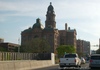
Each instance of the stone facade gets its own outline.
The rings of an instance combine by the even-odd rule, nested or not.
[[[46,19],[45,23],[45,27],[41,24],[41,20],[39,19],[40,18],[36,19],[36,23],[34,24],[32,28],[27,29],[23,31],[22,30],[21,37],[21,45],[22,45],[27,42],[28,42],[33,39],[37,37],[40,38],[45,38],[47,40],[51,47],[50,52],[56,52],[56,48],[60,45],[72,45],[76,47],[76,34],[77,36],[76,31],[75,29],[71,30],[72,29],[67,29],[67,22],[65,25],[65,30],[59,30],[56,28],[56,24],[55,17],[56,16],[54,10],[54,9],[51,3],[50,4],[47,9]]]
[[[90,55],[90,42],[88,41],[78,39],[77,42],[77,53],[80,54],[80,53],[84,55],[82,56],[86,56]]]
[[[77,42],[77,53],[80,55],[84,54],[83,53],[83,40],[78,39]]]

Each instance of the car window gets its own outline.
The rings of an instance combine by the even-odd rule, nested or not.
[[[65,58],[69,58],[78,57],[74,54],[67,54],[66,53]]]
[[[91,56],[91,59],[96,60],[100,60],[100,56]]]

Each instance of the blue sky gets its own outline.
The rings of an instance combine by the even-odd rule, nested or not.
[[[83,40],[90,41],[92,46],[93,45],[99,44],[100,32],[100,0],[0,0],[0,38],[3,38],[5,41],[6,42],[18,43],[18,38],[21,38],[21,31],[22,31],[28,28],[33,26],[33,25],[36,21],[37,18],[40,18],[43,25],[45,25],[46,15],[45,17],[47,10],[48,5],[49,7],[50,2],[52,2],[56,16],[56,29],[57,27],[60,31],[61,30],[65,29],[65,23],[67,23],[70,28],[71,26],[71,29],[76,29],[77,31],[77,39],[81,39]]]

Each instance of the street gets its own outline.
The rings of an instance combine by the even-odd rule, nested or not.
[[[41,68],[35,69],[30,69],[33,70],[60,70],[59,65],[57,63],[56,65],[48,67]],[[88,62],[86,63],[81,65],[81,68],[78,70],[89,70],[89,63]],[[71,70],[73,70],[72,68]],[[93,68],[93,70],[94,70],[94,69]]]

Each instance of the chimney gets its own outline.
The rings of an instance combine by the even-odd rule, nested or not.
[[[65,23],[65,31],[67,31],[67,23]]]
[[[68,30],[70,30],[70,27],[68,27]]]

